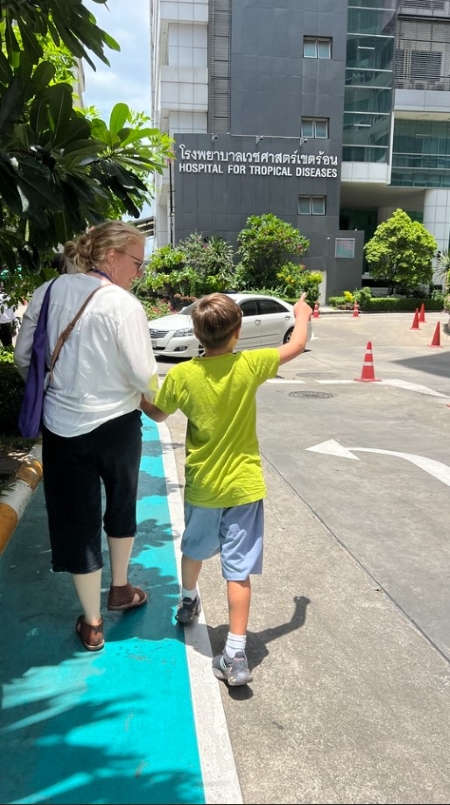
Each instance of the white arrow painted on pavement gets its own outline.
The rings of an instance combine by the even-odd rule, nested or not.
[[[371,448],[349,447],[347,448],[341,445],[336,441],[332,439],[305,449],[309,451],[331,455],[349,459],[360,460],[357,456],[353,455],[352,451],[371,453],[375,453],[392,456],[404,459],[412,463],[437,479],[448,486],[450,486],[450,467],[444,463],[418,455],[402,452]]]

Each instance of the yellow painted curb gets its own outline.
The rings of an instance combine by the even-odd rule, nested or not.
[[[0,555],[2,554],[12,535],[43,475],[42,464],[42,448],[40,443],[36,443],[32,449],[23,460],[12,481],[0,493]]]

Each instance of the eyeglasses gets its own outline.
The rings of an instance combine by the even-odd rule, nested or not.
[[[137,273],[141,272],[144,268],[144,261],[140,261],[140,259],[135,257],[135,256],[125,250],[121,250],[122,252],[133,259],[137,265],[136,269]]]

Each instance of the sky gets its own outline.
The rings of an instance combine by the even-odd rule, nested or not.
[[[84,101],[86,106],[95,105],[103,118],[107,121],[111,110],[116,102],[126,102],[134,111],[141,111],[150,115],[151,94],[150,73],[150,41],[149,0],[109,0],[107,6],[87,0],[83,3],[95,16],[99,27],[106,31],[119,43],[121,50],[117,52],[106,48],[105,52],[111,66],[107,66],[94,57],[96,72],[85,62],[85,86]]]
[[[112,36],[120,44],[121,51],[113,51],[106,47],[105,52],[110,64],[110,68],[94,56],[92,58],[96,66],[95,72],[85,61],[85,85],[84,102],[85,106],[95,106],[104,120],[108,123],[111,110],[117,102],[125,102],[134,111],[151,115],[151,92],[150,69],[151,60],[150,45],[150,37],[149,0],[108,0],[107,5],[98,4],[90,0],[83,0],[83,4],[95,15],[98,26]],[[145,204],[140,217],[146,217],[152,214],[152,208]],[[147,239],[148,247],[152,246],[152,239]]]

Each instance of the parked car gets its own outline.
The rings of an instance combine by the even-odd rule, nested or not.
[[[243,313],[241,333],[236,351],[258,348],[279,346],[289,341],[295,321],[292,305],[278,298],[272,296],[241,293],[230,293],[229,296],[236,301]],[[192,320],[190,314],[195,302],[177,312],[149,321],[150,334],[154,353],[165,357],[190,358],[203,354],[203,348],[194,334]],[[308,342],[312,336],[311,320],[308,325]]]

